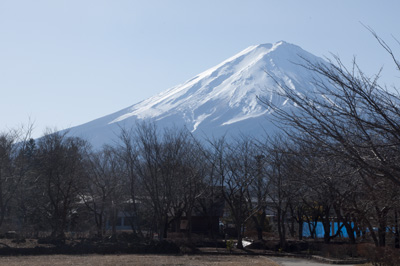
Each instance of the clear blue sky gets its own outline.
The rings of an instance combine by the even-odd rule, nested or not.
[[[283,1],[257,0],[192,0],[141,0],[0,0],[0,88],[1,92],[0,119],[0,132],[34,120],[36,128],[33,136],[40,136],[46,127],[62,129],[81,124],[122,109],[180,83],[213,66],[251,45],[263,43],[272,43],[282,40],[295,44],[318,56],[328,56],[332,53],[339,55],[346,62],[350,62],[354,54],[367,73],[372,75],[384,66],[383,80],[390,84],[399,83],[399,74],[393,71],[393,65],[383,50],[360,22],[371,27],[400,53],[400,46],[393,40],[392,35],[400,39],[399,22],[400,0],[343,0]]]

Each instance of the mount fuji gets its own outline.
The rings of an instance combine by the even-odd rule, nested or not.
[[[251,46],[219,64],[201,73],[182,84],[171,88],[154,96],[114,113],[75,127],[68,129],[68,135],[81,137],[90,141],[94,147],[100,147],[104,144],[110,144],[117,140],[120,129],[134,127],[140,121],[153,121],[160,129],[166,127],[185,127],[199,138],[209,138],[222,136],[233,137],[244,134],[259,137],[276,129],[271,120],[271,110],[262,105],[257,97],[272,101],[274,105],[284,108],[294,108],[286,99],[278,95],[280,88],[277,82],[301,93],[314,90],[315,86],[312,78],[314,74],[301,65],[306,60],[313,63],[325,63],[323,59],[317,57],[295,45],[281,41],[274,44],[264,44]]]

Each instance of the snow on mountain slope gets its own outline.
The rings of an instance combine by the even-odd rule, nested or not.
[[[305,90],[313,90],[314,86],[311,81],[311,72],[299,65],[305,59],[314,62],[323,60],[303,50],[298,46],[281,41],[274,44],[266,44],[251,46],[216,66],[179,85],[120,111],[79,126],[69,129],[69,134],[82,137],[91,141],[94,146],[98,147],[105,143],[111,143],[116,140],[121,127],[133,127],[138,121],[147,120],[155,121],[160,128],[175,126],[180,127],[184,126],[196,135],[207,137],[218,137],[225,134],[230,137],[240,134],[250,134],[256,137],[270,131],[274,128],[269,118],[269,111],[258,102],[257,95],[272,101],[279,106],[285,106],[286,100],[276,95],[276,91],[279,89],[274,80],[291,88],[301,93]]]

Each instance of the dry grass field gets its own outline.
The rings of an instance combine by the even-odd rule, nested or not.
[[[195,266],[193,265],[202,266],[255,266],[259,265],[268,266],[278,266],[278,264],[262,256],[207,256],[191,255],[180,256],[146,255],[87,255],[83,256],[75,255],[50,255],[48,256],[15,256],[0,257],[0,265],[15,266],[49,266],[72,265],[85,265],[108,266],[142,265],[149,266],[168,266],[186,265]]]

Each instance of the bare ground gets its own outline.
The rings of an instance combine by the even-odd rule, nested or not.
[[[52,255],[48,256],[24,256],[16,257],[10,256],[4,257],[0,257],[0,265],[15,266],[48,266],[71,265],[97,265],[95,266],[136,265],[153,266],[157,265],[172,266],[184,266],[182,265],[197,266],[203,265],[210,266],[256,266],[260,265],[267,266],[278,266],[278,264],[263,256],[223,256],[214,255],[210,256],[202,255],[169,256],[157,255],[87,255],[83,256],[77,255]]]

